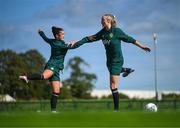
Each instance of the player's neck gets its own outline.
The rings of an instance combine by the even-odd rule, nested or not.
[[[110,25],[109,25],[105,26],[106,31],[107,30],[110,30],[112,26]]]

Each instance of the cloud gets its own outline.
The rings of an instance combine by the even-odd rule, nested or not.
[[[26,25],[18,25],[8,24],[0,23],[0,42],[1,40],[0,50],[3,49],[12,49],[19,52],[20,50],[21,52],[26,50],[32,48],[33,44],[32,46],[34,40],[34,36],[32,32],[29,31]]]
[[[90,0],[85,1],[83,0],[67,0],[63,3],[60,3],[56,5],[47,7],[46,10],[43,11],[36,15],[40,18],[38,19],[55,19],[62,20],[67,24],[70,26],[77,27],[84,27],[92,25],[95,26],[100,23],[100,19],[103,14],[106,13],[110,13],[112,9],[112,7],[111,2],[110,2],[106,0],[103,3],[102,1]]]
[[[165,0],[142,0],[144,1],[138,0],[122,0],[106,1],[86,0],[88,1],[80,0],[66,0],[66,1],[54,5],[48,6],[45,10],[38,13],[37,16],[40,19],[49,19],[53,20],[53,19],[62,21],[69,26],[74,27],[79,27],[98,26],[100,23],[100,17],[105,13],[111,13],[115,14],[120,22],[120,25],[124,26],[128,26],[127,29],[130,32],[135,32],[138,34],[147,33],[151,33],[155,31],[162,33],[168,33],[170,30],[172,34],[174,34],[180,31],[180,20],[179,8],[180,4],[179,0],[171,0],[173,1]]]
[[[15,39],[19,36],[18,32],[20,31],[18,30],[19,28],[12,25],[6,24],[2,24],[1,22],[0,27],[0,33],[1,47],[2,49],[4,46],[5,45],[12,45],[13,43],[13,39],[15,42]]]
[[[125,17],[122,18],[125,26],[128,26],[127,30],[130,32],[136,32],[136,34],[141,34],[146,33],[144,34],[149,34],[154,32],[163,33],[167,35],[170,33],[172,34],[176,34],[180,32],[180,14],[178,13],[179,11],[180,2],[177,0],[175,0],[171,2],[164,0],[151,0],[153,1],[146,0],[142,1],[140,5],[136,4],[141,1],[137,0],[134,0],[137,1],[133,3],[132,6],[134,6],[133,11],[128,11],[128,13],[126,13]]]

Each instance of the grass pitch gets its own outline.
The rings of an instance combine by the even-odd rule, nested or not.
[[[89,127],[108,127],[106,128],[115,127],[180,127],[180,111],[160,111],[155,113],[151,112],[139,111],[123,111],[123,110],[118,112],[106,111],[90,111],[86,110],[88,111],[63,111],[58,113],[42,112],[24,112],[26,111],[18,112],[0,112],[0,127],[6,128],[9,127],[19,127],[17,128],[24,127],[32,127],[34,128],[41,127],[45,128],[50,127],[84,127],[82,128]]]

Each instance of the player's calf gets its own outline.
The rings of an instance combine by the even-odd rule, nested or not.
[[[41,74],[31,74],[33,75],[23,76],[19,76],[19,79],[22,80],[27,83],[30,81],[28,80],[44,80],[44,76]]]

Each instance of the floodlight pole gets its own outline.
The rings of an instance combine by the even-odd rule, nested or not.
[[[157,80],[157,34],[155,33],[153,34],[154,46],[154,77],[155,91],[155,100],[158,101],[158,93]]]

